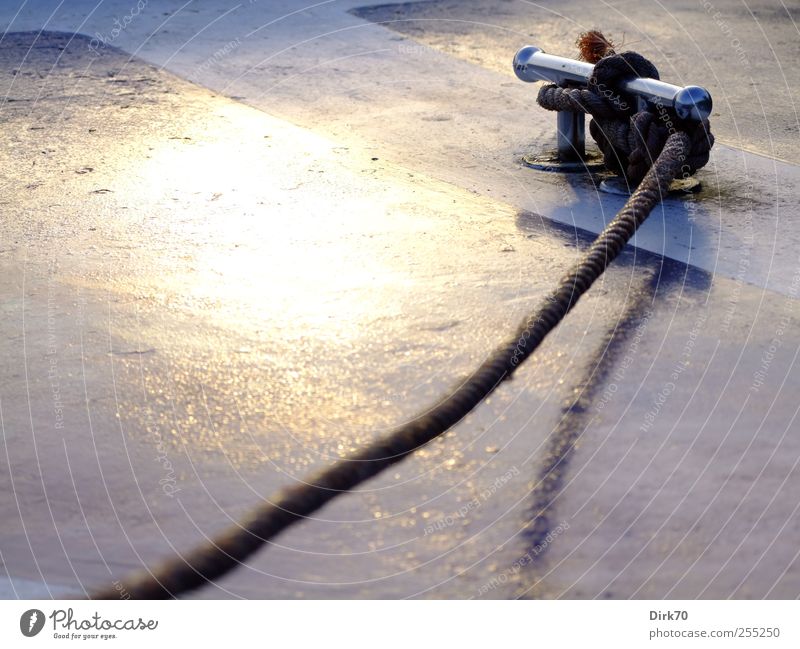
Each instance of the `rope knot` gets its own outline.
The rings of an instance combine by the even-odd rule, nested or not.
[[[603,154],[606,168],[624,177],[632,187],[638,185],[663,149],[669,135],[678,132],[684,132],[689,136],[690,148],[682,169],[683,174],[690,174],[707,164],[714,141],[708,120],[693,122],[679,119],[671,108],[649,104],[640,111],[638,98],[624,91],[624,84],[631,79],[640,77],[659,79],[658,69],[647,59],[636,52],[616,53],[612,42],[596,30],[582,35],[577,42],[583,59],[596,64],[586,88],[562,87],[553,84],[542,86],[536,101],[547,110],[583,112],[593,116],[589,126],[590,133]]]

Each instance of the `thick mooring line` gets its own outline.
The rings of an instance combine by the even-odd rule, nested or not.
[[[396,429],[386,437],[369,445],[353,457],[339,461],[296,486],[287,488],[254,509],[237,524],[232,526],[210,541],[185,554],[179,555],[152,569],[135,574],[93,594],[96,599],[117,599],[122,590],[132,597],[147,599],[170,598],[204,585],[232,571],[268,541],[330,501],[383,471],[450,429],[488,396],[524,362],[558,324],[617,256],[667,191],[669,184],[678,174],[689,151],[690,139],[684,132],[675,132],[669,136],[660,154],[638,187],[617,215],[598,236],[580,261],[560,281],[558,285],[503,344],[498,347],[479,368],[456,389],[423,415]]]

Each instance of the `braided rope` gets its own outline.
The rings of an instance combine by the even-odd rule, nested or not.
[[[691,139],[684,133],[678,132],[669,136],[662,152],[641,183],[622,209],[599,235],[579,263],[564,275],[556,288],[501,346],[458,388],[427,413],[398,428],[385,438],[370,444],[352,458],[339,461],[299,485],[286,488],[268,501],[252,510],[238,525],[232,526],[212,540],[149,571],[134,575],[111,587],[92,594],[95,599],[117,599],[120,592],[128,592],[131,597],[149,599],[168,598],[199,587],[224,575],[234,569],[272,538],[311,514],[336,497],[378,474],[445,432],[463,418],[515,371],[567,314],[621,251],[667,190],[669,184],[677,175],[689,149]]]
[[[603,154],[605,167],[626,178],[630,186],[635,186],[640,182],[663,148],[670,133],[680,130],[686,132],[690,141],[683,164],[685,172],[692,173],[707,164],[714,139],[707,119],[696,123],[683,122],[670,110],[663,106],[635,112],[637,100],[620,89],[623,80],[635,77],[659,78],[658,71],[652,63],[634,51],[615,55],[612,49],[610,54],[602,58],[596,63],[587,87],[564,87],[553,84],[542,85],[537,96],[537,103],[547,110],[586,113],[593,117],[588,129]]]

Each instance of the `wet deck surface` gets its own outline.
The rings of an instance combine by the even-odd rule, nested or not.
[[[552,120],[525,107],[533,91],[492,68],[428,49],[346,11],[357,5],[345,2],[287,17],[248,40],[243,29],[287,14],[288,5],[220,18],[198,43],[175,50],[176,35],[212,21],[208,14],[176,14],[169,33],[141,39],[141,54],[220,93],[189,83],[119,50],[90,51],[90,37],[9,33],[0,44],[3,93],[4,214],[2,232],[4,340],[0,395],[3,432],[0,559],[8,575],[3,596],[79,594],[218,531],[256,501],[414,415],[470,370],[527,313],[621,203],[594,191],[593,180],[536,175],[516,163],[521,152],[549,141]],[[244,568],[197,595],[203,597],[794,597],[800,594],[797,409],[797,293],[800,283],[795,213],[798,170],[789,164],[720,147],[695,205],[669,200],[619,261],[512,381],[445,437],[287,533]],[[146,34],[166,18],[145,14],[118,43],[135,52],[136,28]],[[283,51],[303,33],[325,47]],[[204,68],[202,63],[238,35],[242,43]],[[530,528],[531,510],[547,505],[547,524]],[[65,29],[82,15],[78,2],[54,27]],[[741,186],[743,176],[762,183],[758,198]],[[551,480],[538,479],[554,463]]]

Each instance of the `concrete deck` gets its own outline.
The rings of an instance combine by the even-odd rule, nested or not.
[[[0,561],[6,573],[3,597],[79,595],[216,532],[274,490],[343,455],[429,404],[480,360],[530,309],[623,202],[595,190],[597,179],[536,173],[519,165],[521,154],[550,144],[554,120],[531,105],[535,88],[519,83],[494,64],[526,42],[561,42],[557,21],[500,40],[520,14],[518,3],[500,3],[479,61],[471,54],[480,30],[440,28],[475,20],[476,3],[446,12],[437,2],[367,11],[354,2],[221,4],[147,7],[106,47],[93,52],[91,39],[132,10],[123,0],[95,5],[80,0],[49,14],[47,4],[0,12],[7,33],[0,42],[3,165],[2,276],[0,407],[4,444],[0,459]],[[793,597],[800,595],[797,390],[799,257],[798,170],[788,148],[769,147],[756,127],[734,141],[723,107],[719,116],[722,135],[699,196],[665,201],[621,258],[514,379],[447,436],[290,531],[236,573],[197,593],[198,597]],[[766,123],[791,127],[792,92],[765,111]],[[378,24],[389,10],[418,23],[406,36]],[[561,457],[564,439],[577,444],[546,482],[538,479],[544,467]],[[531,511],[547,504],[547,527],[530,529]],[[729,37],[722,33],[704,45],[712,59]],[[714,15],[687,6],[679,20]],[[730,25],[745,24],[731,9]]]

